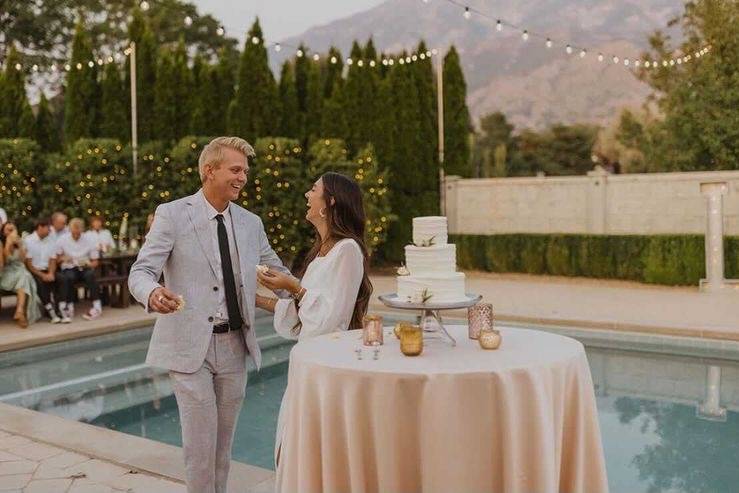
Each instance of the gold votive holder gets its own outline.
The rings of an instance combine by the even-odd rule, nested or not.
[[[419,356],[423,351],[423,329],[418,325],[413,325],[407,324],[400,327],[400,348],[402,353],[407,356]]]
[[[470,339],[478,339],[481,332],[494,330],[494,317],[492,304],[486,303],[480,303],[468,308],[468,334]]]
[[[412,325],[412,323],[407,321],[398,321],[393,329],[393,333],[397,339],[400,339],[400,334],[404,327]]]
[[[499,331],[495,330],[488,330],[480,332],[478,339],[479,344],[483,349],[490,350],[494,350],[499,348],[502,341],[502,336]]]
[[[383,344],[383,320],[381,315],[366,315],[363,320],[363,344],[366,346],[375,346]]]

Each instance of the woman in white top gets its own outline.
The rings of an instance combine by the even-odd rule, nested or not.
[[[366,268],[368,256],[364,240],[366,218],[360,188],[353,180],[337,173],[325,173],[305,195],[308,200],[306,218],[314,227],[317,233],[316,242],[307,255],[296,277],[274,271],[258,274],[259,281],[272,291],[287,290],[293,295],[293,299],[281,299],[258,296],[256,302],[258,307],[274,312],[274,328],[283,337],[298,340],[336,331],[361,328],[372,290]]]
[[[308,200],[306,218],[316,229],[317,238],[297,274],[297,278],[271,270],[266,273],[258,273],[259,281],[273,291],[282,289],[290,292],[294,299],[280,299],[257,296],[256,303],[259,307],[274,312],[274,328],[283,337],[300,340],[326,333],[360,328],[373,290],[367,272],[368,256],[364,240],[366,220],[361,192],[356,182],[338,173],[325,173],[305,195]],[[284,427],[283,412],[286,405],[284,397],[278,419],[274,460],[278,461]]]

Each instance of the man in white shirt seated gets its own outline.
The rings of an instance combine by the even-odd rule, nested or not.
[[[8,221],[8,217],[6,211],[2,208],[0,206],[0,226]]]
[[[52,214],[51,219],[51,235],[55,240],[68,233],[69,233],[69,229],[67,226],[67,215],[59,211],[57,211]]]
[[[115,244],[111,232],[107,229],[103,229],[104,219],[102,216],[92,216],[89,221],[90,223],[90,229],[85,232],[85,236],[89,238],[91,242],[97,245],[98,251],[102,253],[105,253],[114,248]]]
[[[50,221],[46,218],[36,220],[34,232],[24,238],[26,250],[26,267],[32,274],[36,283],[37,291],[51,323],[58,323],[62,320],[55,311],[51,296],[55,294],[56,258],[56,243],[50,234]]]
[[[57,260],[61,267],[61,272],[59,276],[60,286],[60,301],[59,306],[63,323],[69,323],[74,315],[74,284],[83,280],[89,292],[94,306],[82,317],[88,320],[92,320],[100,317],[102,313],[102,307],[96,270],[100,256],[96,245],[87,237],[83,235],[84,229],[83,219],[75,218],[70,221],[69,229],[70,233],[61,237],[56,240],[56,248]]]

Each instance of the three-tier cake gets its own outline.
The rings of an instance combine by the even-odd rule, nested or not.
[[[413,218],[413,244],[405,247],[406,271],[397,277],[397,292],[399,299],[411,302],[442,303],[453,303],[466,300],[465,289],[465,274],[456,271],[456,245],[447,243],[448,233],[447,218],[442,216],[430,216]]]

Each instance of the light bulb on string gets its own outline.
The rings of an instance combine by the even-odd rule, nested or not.
[[[566,50],[567,54],[572,54],[573,50],[571,46],[571,45],[568,44],[566,47]]]
[[[300,58],[303,57],[304,53],[302,49],[298,49],[296,52],[296,56]]]
[[[496,23],[496,30],[500,32],[501,30],[502,32],[502,22],[499,20],[497,20]]]
[[[51,66],[51,70],[52,72],[56,72],[57,71],[57,67],[56,64],[52,64]]]
[[[353,62],[352,58],[347,58],[346,63],[348,65],[352,65],[353,63]]]
[[[39,65],[35,64],[32,66],[32,70],[35,72],[37,72],[39,67],[37,66]]]
[[[406,63],[409,64],[411,63],[411,57],[409,56],[408,55],[405,59]]]
[[[662,63],[663,67],[667,67],[668,66],[668,62],[665,60],[664,59]]]
[[[604,60],[604,55],[601,53],[599,53],[597,58],[599,62],[603,62]]]
[[[388,61],[388,65],[391,66],[393,66],[395,62],[394,63],[394,59],[389,59]]]
[[[145,0],[140,3],[140,8],[144,11],[148,11],[150,7],[150,5],[148,1]]]
[[[580,58],[585,58],[585,57],[587,53],[585,49],[582,49],[579,54]]]
[[[336,56],[332,56],[330,59],[330,63],[332,64],[336,64],[338,61],[337,57]]]
[[[426,56],[425,53],[421,53],[419,56],[420,59],[423,60],[427,57]]]
[[[682,58],[678,58],[677,60],[677,64],[680,65],[682,64]]]
[[[546,46],[547,48],[551,48],[553,45],[553,43],[551,39],[547,38],[546,42]]]
[[[644,65],[646,69],[647,68],[650,68],[651,64],[649,61],[646,61]]]
[[[674,58],[673,60],[672,58],[669,62],[670,67],[671,66],[674,66],[675,64]]]
[[[613,56],[612,60],[614,64],[618,64],[620,60],[618,56]]]
[[[110,63],[113,63],[114,60],[112,56],[109,56],[107,60],[109,64]]]
[[[71,70],[71,66],[69,64],[65,64],[64,67],[64,68],[66,71],[70,71]]]
[[[259,44],[260,40],[257,36],[253,36],[251,39],[251,42],[256,45]]]
[[[97,62],[98,65],[101,66],[105,63],[104,62],[103,59],[98,59]]]
[[[625,60],[624,58],[624,64],[625,66],[629,66],[630,65],[630,61],[627,57]]]
[[[76,66],[77,70],[81,70],[82,68],[82,63],[77,63]]]
[[[88,67],[93,68],[95,64],[93,61],[89,61],[88,63]]]
[[[471,17],[471,13],[469,9],[469,7],[465,7],[465,10],[463,15],[465,19],[469,20]]]
[[[388,61],[387,59],[383,59],[382,62],[383,65],[386,66],[388,65]]]
[[[216,31],[216,34],[219,36],[223,36],[225,33],[225,29],[221,26],[219,26]]]
[[[313,60],[315,61],[319,61],[320,59],[320,55],[317,53],[313,55]]]
[[[361,59],[357,61],[357,66],[359,67],[363,67],[364,63]]]
[[[404,58],[400,58],[398,61],[398,63],[402,65],[405,64],[405,60]]]
[[[638,68],[639,68],[641,64],[640,60],[635,60],[634,62],[634,66]]]
[[[524,30],[522,34],[522,37],[523,41],[527,41],[529,38],[529,34],[527,30]]]
[[[186,16],[184,19],[184,24],[188,27],[190,27],[192,25],[193,21],[191,17],[190,16]]]
[[[438,50],[435,48],[431,50],[432,55],[436,55],[438,54]]]
[[[370,67],[375,67],[376,65],[376,61],[371,59],[369,63]]]
[[[411,58],[413,62],[417,61],[418,59],[417,55],[413,54]]]

